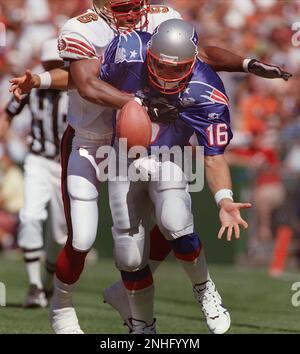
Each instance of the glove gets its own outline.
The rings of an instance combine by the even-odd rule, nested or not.
[[[244,63],[244,65],[245,71],[261,77],[271,79],[278,78],[282,78],[283,80],[288,81],[292,76],[292,74],[281,69],[280,67],[263,63],[255,59],[250,60],[250,61],[246,59]]]
[[[177,119],[179,115],[179,111],[178,108],[173,105],[164,97],[158,97],[156,98],[151,98],[143,100],[142,103],[146,108],[150,118],[152,122],[163,123],[169,124]]]

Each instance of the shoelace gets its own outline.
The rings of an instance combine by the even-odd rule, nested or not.
[[[197,300],[205,316],[211,318],[219,316],[220,314],[221,297],[220,296],[216,290],[213,284],[209,282],[207,282],[205,289],[201,290],[196,287],[194,287],[194,292],[197,298]]]

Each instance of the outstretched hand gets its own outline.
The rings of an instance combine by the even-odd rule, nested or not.
[[[288,81],[293,75],[277,66],[268,64],[266,64],[257,60],[253,59],[254,60],[251,60],[248,66],[248,68],[249,72],[255,75],[265,78],[272,79],[277,78],[281,78],[286,81]]]
[[[14,78],[10,80],[11,85],[9,91],[14,94],[15,97],[18,102],[22,101],[23,96],[29,93],[35,87],[36,83],[35,77],[30,70],[26,70],[25,74],[23,76]]]
[[[225,231],[227,230],[227,241],[231,241],[233,232],[234,230],[235,238],[239,239],[240,235],[240,225],[244,227],[244,229],[248,229],[248,223],[241,217],[240,210],[250,208],[252,205],[249,203],[236,203],[232,201],[227,199],[220,202],[220,207],[221,207],[219,215],[221,226],[220,230],[218,234],[218,239],[221,239]]]

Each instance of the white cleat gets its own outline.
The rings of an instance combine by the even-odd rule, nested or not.
[[[79,324],[75,310],[73,307],[69,307],[58,309],[53,309],[51,305],[49,316],[50,322],[55,333],[58,334],[84,334],[79,325]]]
[[[223,306],[221,297],[216,288],[214,283],[210,280],[206,281],[208,282],[202,284],[198,284],[193,287],[193,290],[195,298],[199,304],[202,311],[206,320],[206,323],[210,331],[215,334],[223,334],[227,332],[230,328],[231,322],[230,315],[227,309]]]
[[[133,334],[145,334],[152,335],[156,334],[156,321],[155,319],[151,325],[147,325],[147,323],[143,321],[132,319],[132,329],[130,333]]]
[[[126,324],[131,332],[132,328],[132,321],[131,316],[130,307],[127,294],[122,282],[117,282],[106,288],[103,292],[103,298],[105,303],[107,303],[112,306],[112,308],[118,312],[124,322],[125,326]]]

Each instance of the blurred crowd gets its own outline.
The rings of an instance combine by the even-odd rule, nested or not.
[[[275,242],[280,226],[287,225],[294,236],[292,244],[287,248],[297,251],[300,226],[300,149],[300,47],[292,45],[292,38],[295,33],[292,29],[293,23],[300,21],[300,1],[258,0],[175,0],[159,1],[153,0],[153,4],[168,4],[180,11],[186,19],[192,22],[199,32],[201,45],[214,45],[225,48],[248,58],[257,58],[267,63],[277,64],[293,74],[293,78],[288,83],[281,80],[267,80],[242,74],[221,73],[231,102],[232,120],[235,137],[227,154],[228,160],[236,169],[235,177],[241,193],[241,198],[255,203],[250,216],[251,225],[248,235],[247,254],[254,264],[267,264],[271,262]],[[25,68],[33,68],[37,66],[41,43],[47,38],[56,36],[64,22],[89,7],[89,1],[81,0],[0,0],[0,21],[7,27],[6,46],[0,54],[0,113],[9,100],[8,81],[12,77],[23,73]],[[21,162],[23,155],[20,142],[26,135],[26,116],[19,120],[15,120],[9,140],[1,136],[1,151],[0,182],[2,187],[7,167],[6,160]],[[0,209],[5,209],[3,188],[0,188]],[[3,225],[0,220],[0,244]]]

